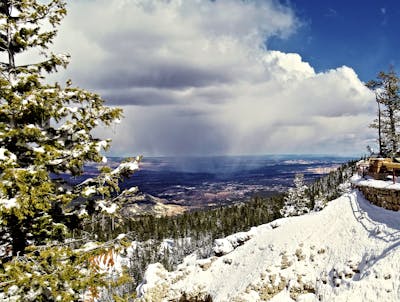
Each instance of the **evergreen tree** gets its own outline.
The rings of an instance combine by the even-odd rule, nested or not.
[[[89,284],[102,285],[101,281],[95,273],[85,270],[86,256],[65,242],[70,231],[79,224],[83,213],[93,212],[116,213],[119,200],[118,180],[137,170],[139,158],[130,159],[113,170],[103,165],[98,177],[75,186],[67,185],[56,175],[65,174],[76,176],[83,174],[84,164],[88,162],[105,163],[106,159],[101,152],[109,147],[110,141],[93,137],[93,130],[100,124],[108,126],[121,117],[121,109],[107,108],[100,96],[85,90],[73,87],[70,80],[65,85],[45,83],[45,75],[67,65],[68,55],[57,55],[48,50],[57,32],[56,28],[66,14],[66,2],[61,0],[5,0],[0,2],[0,50],[8,60],[0,63],[0,236],[0,299],[10,297],[24,301],[76,301]],[[43,60],[30,64],[18,65],[18,55],[36,50]],[[77,200],[83,205],[75,210],[70,204]],[[84,202],[91,200],[91,210],[85,208]],[[103,196],[103,199],[94,199],[93,196]]]
[[[320,211],[324,208],[325,208],[328,202],[328,201],[325,197],[321,195],[318,195],[313,197],[314,201],[313,211]]]
[[[310,201],[306,193],[307,187],[304,183],[304,174],[296,174],[294,180],[294,187],[288,190],[288,194],[285,198],[284,205],[280,212],[283,217],[296,216],[304,214],[309,212],[308,206]]]
[[[400,113],[400,95],[399,78],[392,66],[387,73],[382,71],[378,75],[376,80],[370,81],[367,83],[367,87],[374,90],[378,107],[378,118],[369,126],[378,129],[378,138],[380,153],[383,156],[395,156],[399,149],[400,137],[398,131],[400,120],[399,111]]]

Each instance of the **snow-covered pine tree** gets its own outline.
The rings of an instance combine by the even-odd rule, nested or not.
[[[370,127],[378,129],[378,134],[379,152],[381,156],[388,157],[394,157],[400,149],[400,136],[399,132],[400,122],[400,80],[392,66],[388,72],[379,72],[376,80],[369,81],[366,86],[375,92],[377,105],[378,105],[378,115],[376,120],[374,120]]]
[[[318,212],[316,211],[320,211],[324,208],[325,208],[328,202],[326,198],[321,194],[314,197],[314,202],[313,211]]]
[[[118,182],[123,177],[128,176],[137,169],[140,158],[129,159],[114,170],[103,165],[97,177],[76,186],[68,186],[56,176],[61,173],[76,176],[83,173],[84,164],[88,162],[104,163],[108,160],[101,153],[109,147],[110,141],[93,137],[93,130],[99,125],[109,126],[123,115],[120,109],[106,107],[98,95],[85,90],[73,87],[70,80],[65,85],[46,83],[45,75],[67,65],[68,55],[57,55],[48,50],[57,32],[56,28],[66,14],[66,2],[61,0],[2,0],[0,4],[0,50],[3,60],[0,64],[0,263],[0,300],[12,297],[11,301],[76,301],[87,287],[103,284],[96,274],[85,269],[87,256],[82,250],[77,250],[77,240],[72,247],[65,239],[78,220],[78,211],[85,213],[84,205],[78,210],[71,206],[72,201],[91,201],[92,210],[114,214],[118,207],[119,193]],[[41,59],[31,64],[18,64],[19,54],[36,51]],[[104,197],[100,200],[94,199],[95,195]]]
[[[283,207],[280,211],[282,216],[284,217],[301,215],[309,212],[309,207],[310,201],[306,193],[307,187],[304,183],[304,174],[296,174],[294,180],[294,187],[288,190],[288,194],[285,198]]]

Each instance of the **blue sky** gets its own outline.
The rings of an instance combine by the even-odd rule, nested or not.
[[[390,1],[358,0],[351,0],[347,1],[339,0],[291,0],[289,4],[293,9],[301,24],[295,33],[287,39],[273,38],[268,42],[269,48],[289,52],[293,52],[301,54],[304,60],[308,61],[318,72],[344,65],[352,67],[363,81],[367,81],[376,77],[377,73],[382,70],[387,70],[391,64],[397,67],[399,63],[399,52],[400,2],[395,0]]]
[[[60,28],[59,37],[55,44],[55,51],[69,52],[72,58],[68,69],[58,75],[58,80],[71,78],[76,85],[97,92],[112,106],[120,106],[124,111],[125,118],[118,126],[98,131],[100,137],[110,137],[113,141],[111,153],[115,155],[174,156],[201,155],[320,154],[353,155],[365,154],[365,146],[375,144],[375,134],[368,126],[374,118],[376,108],[373,94],[365,87],[364,82],[375,77],[378,71],[398,63],[397,40],[398,6],[395,1],[334,1],[220,0],[214,1],[183,0],[76,0],[68,3],[68,14]]]

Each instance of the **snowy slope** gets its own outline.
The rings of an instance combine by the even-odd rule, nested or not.
[[[351,192],[331,202],[324,210],[297,217],[285,218],[252,229],[248,234],[251,238],[226,255],[203,260],[187,259],[175,272],[166,272],[160,264],[149,265],[144,281],[138,288],[138,292],[143,301],[168,301],[182,297],[199,299],[198,301],[233,301],[391,301],[400,301],[400,213],[382,209],[370,204],[357,192]]]

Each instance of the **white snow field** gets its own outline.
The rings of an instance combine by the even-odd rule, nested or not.
[[[145,275],[144,281],[137,289],[140,301],[177,301],[183,296],[189,301],[237,302],[250,301],[272,301],[276,302],[295,301],[307,302],[312,301],[400,301],[400,212],[395,212],[376,207],[365,200],[359,192],[352,191],[329,203],[324,210],[297,217],[283,218],[265,225],[252,228],[245,236],[242,232],[235,242],[235,234],[226,239],[217,240],[216,248],[220,257],[199,260],[188,256],[175,272],[168,272],[159,264],[150,265]]]

